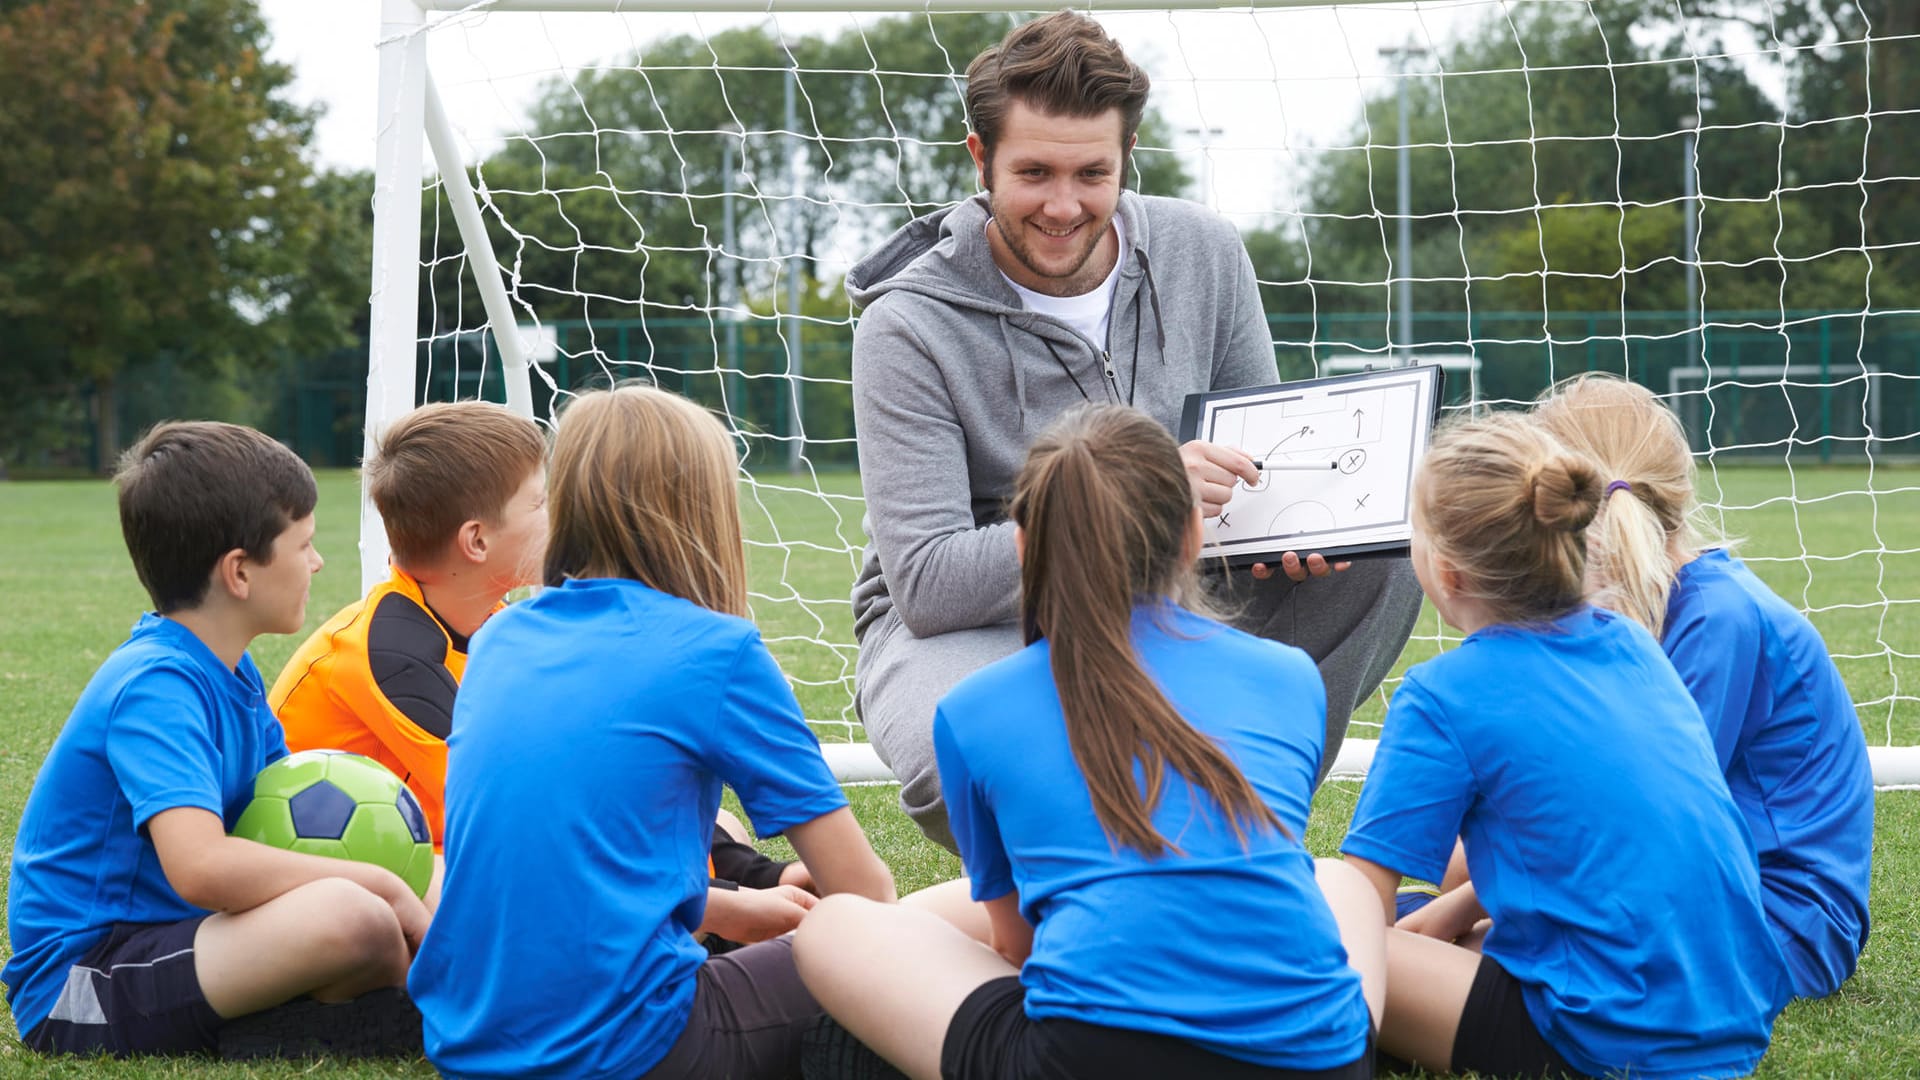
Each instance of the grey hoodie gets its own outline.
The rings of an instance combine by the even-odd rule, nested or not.
[[[1005,507],[1028,446],[1055,417],[1083,400],[1131,402],[1175,432],[1186,394],[1277,382],[1274,353],[1254,274],[1241,239],[1229,223],[1192,202],[1122,193],[1118,209],[1127,241],[1104,344],[1089,341],[1060,320],[1025,309],[994,263],[984,230],[990,217],[985,194],[908,223],[847,274],[847,293],[865,309],[854,334],[853,401],[870,542],[852,596],[857,637],[893,609],[917,638],[1017,619],[1018,567]]]

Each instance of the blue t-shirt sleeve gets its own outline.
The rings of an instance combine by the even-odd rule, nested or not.
[[[1440,881],[1476,790],[1474,775],[1464,753],[1449,731],[1439,704],[1409,675],[1391,699],[1383,733],[1341,851],[1406,875],[1430,881]]]
[[[224,804],[221,788],[221,756],[209,730],[210,707],[201,688],[182,673],[162,666],[142,673],[128,682],[111,706],[106,741],[107,760],[121,791],[131,807],[133,827],[140,830],[157,813],[180,807],[195,807],[223,816]]]
[[[1725,771],[1735,754],[1756,686],[1761,644],[1755,620],[1724,612],[1717,618],[1698,603],[1663,628],[1663,648],[1705,718],[1721,771]]]
[[[1014,887],[1010,863],[991,807],[976,786],[966,761],[954,737],[952,725],[943,709],[937,709],[932,730],[943,798],[947,808],[949,823],[969,879],[972,899],[982,902],[997,899],[1013,891]]]
[[[737,651],[705,752],[709,769],[735,790],[755,828],[762,837],[773,836],[848,805],[846,797],[822,757],[817,738],[808,727],[789,683],[757,633],[749,634]]]

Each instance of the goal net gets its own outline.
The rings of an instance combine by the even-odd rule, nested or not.
[[[1257,272],[1283,378],[1414,359],[1446,366],[1448,408],[1522,406],[1556,379],[1588,369],[1618,372],[1666,395],[1690,430],[1709,513],[1773,587],[1811,615],[1841,666],[1881,767],[1920,739],[1920,332],[1920,18],[1896,4],[1809,0],[1719,6],[1710,18],[1672,0],[1464,1],[1094,11],[1155,84],[1129,180],[1138,190],[1204,201],[1240,227]],[[382,37],[369,432],[419,401],[486,395],[546,420],[580,389],[645,378],[711,406],[738,435],[754,615],[827,743],[862,743],[851,695],[856,654],[848,593],[865,541],[848,377],[855,311],[841,287],[845,269],[898,225],[975,192],[961,92],[968,60],[1034,11],[842,0],[705,4],[697,14],[629,0],[387,0]],[[1348,768],[1363,763],[1398,673],[1355,719]],[[1402,665],[1447,648],[1452,631],[1426,612]],[[385,544],[370,504],[363,512],[364,574],[383,574]],[[1883,770],[1886,785],[1920,778]]]

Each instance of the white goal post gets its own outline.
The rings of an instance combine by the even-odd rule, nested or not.
[[[1598,0],[1260,0],[1242,5],[1109,0],[1087,6],[1148,69],[1156,88],[1133,180],[1208,203],[1243,230],[1263,289],[1283,378],[1417,359],[1449,367],[1449,409],[1521,406],[1553,380],[1582,369],[1618,370],[1668,397],[1696,439],[1709,512],[1752,543],[1748,559],[1827,634],[1863,717],[1878,787],[1920,787],[1920,538],[1899,532],[1898,501],[1920,499],[1920,303],[1890,286],[1890,267],[1920,238],[1880,236],[1822,200],[1880,205],[1866,154],[1811,179],[1792,156],[1845,157],[1807,133],[1895,130],[1913,114],[1869,99],[1812,116],[1786,72],[1813,49],[1737,19],[1689,18],[1628,34]],[[958,100],[983,19],[1002,27],[1048,8],[1003,0],[381,0],[366,452],[391,422],[425,399],[485,394],[542,423],[578,387],[641,376],[682,391],[723,413],[741,441],[755,620],[794,681],[837,776],[850,783],[890,780],[853,718],[850,587],[862,545],[845,357],[856,316],[838,284],[851,260],[904,220],[965,196],[951,164],[966,134]],[[1332,770],[1336,779],[1364,777],[1380,724],[1377,706],[1357,721]],[[386,533],[363,490],[360,542],[363,587],[386,577]],[[1458,641],[1429,611],[1409,648],[1413,660]],[[1872,34],[1821,44],[1840,64]],[[1557,105],[1594,102],[1578,120]],[[594,20],[585,41],[566,20]]]

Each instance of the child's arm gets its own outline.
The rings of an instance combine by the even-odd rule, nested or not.
[[[1395,925],[1400,929],[1449,942],[1456,942],[1470,932],[1483,919],[1488,918],[1488,913],[1478,901],[1474,886],[1469,882],[1442,894],[1420,909],[1399,920]]]
[[[991,930],[991,945],[1000,956],[1016,968],[1022,967],[1032,951],[1033,939],[1033,927],[1020,912],[1018,891],[1014,891],[994,899],[982,902],[988,913]]]
[[[1397,912],[1396,895],[1402,876],[1399,872],[1381,866],[1366,859],[1348,854],[1343,859],[1360,872],[1373,887],[1381,902],[1384,920],[1387,926],[1394,925]]]
[[[154,814],[145,825],[169,884],[186,902],[211,911],[234,913],[249,910],[307,883],[328,878],[344,878],[354,882],[391,905],[411,951],[417,949],[430,919],[425,905],[395,873],[372,864],[287,851],[225,834],[221,819],[210,811],[194,807],[177,807]]]
[[[896,899],[895,887],[888,868],[874,853],[858,822],[845,806],[787,829],[785,833],[823,895],[839,892],[849,892],[888,904]]]

